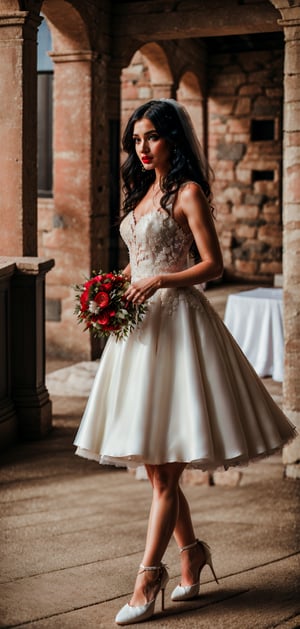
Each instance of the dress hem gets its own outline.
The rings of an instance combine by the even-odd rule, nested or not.
[[[162,465],[170,463],[185,463],[187,468],[192,469],[198,469],[202,471],[209,471],[226,470],[233,467],[246,466],[250,463],[269,457],[277,453],[281,453],[284,446],[292,442],[297,435],[297,430],[295,429],[291,437],[280,445],[258,453],[251,456],[242,455],[238,455],[234,458],[223,461],[215,462],[211,462],[199,459],[192,460],[188,461],[184,460],[159,461],[149,461],[144,459],[139,455],[117,457],[102,455],[80,447],[77,447],[75,454],[84,458],[95,461],[102,465],[133,469],[137,468],[144,465]]]

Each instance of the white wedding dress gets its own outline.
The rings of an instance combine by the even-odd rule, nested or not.
[[[75,439],[76,453],[84,457],[96,459],[101,463],[132,467],[147,463],[185,462],[190,466],[206,470],[246,463],[250,460],[268,455],[279,449],[295,435],[295,429],[274,402],[229,332],[202,292],[190,287],[177,289],[159,289],[148,302],[148,309],[144,319],[125,341],[116,341],[112,336],[106,344],[82,421]],[[132,275],[132,281],[157,274],[175,272],[186,268],[187,256],[192,240],[192,235],[183,231],[176,221],[165,210],[153,210],[136,221],[132,212],[127,215],[121,224],[121,234],[129,249]]]

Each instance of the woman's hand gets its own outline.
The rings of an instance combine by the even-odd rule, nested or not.
[[[126,292],[125,296],[128,300],[133,302],[135,304],[139,304],[143,303],[153,295],[161,286],[162,281],[160,276],[153,276],[153,277],[142,279],[132,283]]]

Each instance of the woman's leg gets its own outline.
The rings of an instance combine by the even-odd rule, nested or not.
[[[195,539],[195,535],[188,502],[179,485],[177,485],[178,497],[178,513],[176,522],[173,533],[177,544],[179,548],[191,544]],[[154,488],[154,483],[153,478],[155,470],[154,466],[148,465],[146,469],[148,477],[153,488]],[[150,522],[152,513],[152,509],[150,513],[148,530],[151,530]],[[179,473],[181,474],[183,470]]]
[[[187,546],[193,543],[196,539],[196,538],[191,518],[190,509],[187,500],[180,487],[178,487],[178,501],[179,505],[177,521],[174,530],[174,537],[179,548]],[[195,584],[199,577],[199,567],[205,564],[205,554],[201,546],[197,545],[195,547],[185,551],[180,554],[181,562],[181,585],[187,586]]]
[[[192,522],[189,505],[186,498],[178,484],[178,514],[173,533],[177,544],[179,548],[192,544],[196,538]],[[200,565],[205,563],[205,556],[202,548],[199,545],[180,554],[181,562],[181,585],[192,585],[198,580],[199,566]],[[147,466],[146,468],[149,479],[153,488],[153,478],[154,470],[153,466]],[[149,524],[148,530],[152,530],[151,522],[152,510],[150,511]]]
[[[191,544],[195,539],[195,535],[191,517],[189,505],[185,496],[182,491],[180,487],[178,489],[178,500],[179,506],[178,511],[178,515],[175,527],[174,528],[174,536],[177,544],[179,548]]]
[[[148,475],[153,488],[153,496],[148,525],[145,550],[142,562],[145,566],[159,566],[172,534],[178,517],[179,499],[178,486],[179,478],[186,464],[179,463],[172,463],[168,464],[155,466],[146,466]],[[157,581],[157,573],[143,572],[137,576],[134,592],[130,604],[136,606],[142,605],[155,596],[158,585],[154,586],[155,580]]]

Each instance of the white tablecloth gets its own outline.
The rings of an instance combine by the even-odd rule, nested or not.
[[[282,288],[258,288],[253,290],[245,291],[229,296],[227,301],[225,313],[224,322],[259,376],[270,376],[277,381],[283,381],[283,360],[284,346],[282,312]]]

